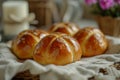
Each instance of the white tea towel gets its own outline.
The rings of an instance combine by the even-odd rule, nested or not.
[[[120,39],[118,38],[111,37],[107,37],[107,38],[109,41],[109,47],[105,54],[100,55],[92,57],[87,58],[83,58],[79,61],[77,61],[73,63],[62,66],[57,66],[52,64],[48,65],[41,65],[36,62],[32,60],[26,60],[23,62],[19,62],[18,60],[11,51],[7,44],[5,43],[0,43],[0,80],[11,80],[18,72],[22,72],[28,70],[29,70],[31,74],[40,75],[40,80],[89,80],[115,80],[119,78],[120,80],[120,70],[116,68],[113,64],[116,62],[120,63]]]

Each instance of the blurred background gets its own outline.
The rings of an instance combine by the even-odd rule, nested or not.
[[[16,31],[20,32],[19,31],[20,29],[22,30],[27,29],[26,24],[22,24],[26,22],[28,27],[29,24],[30,26],[30,28],[40,28],[44,29],[48,28],[53,24],[57,22],[73,22],[79,25],[81,28],[87,26],[92,26],[97,27],[97,25],[96,23],[89,12],[89,10],[85,5],[84,0],[0,0],[0,31],[3,32],[1,31],[5,32],[7,36],[16,34],[17,32],[13,32]],[[7,28],[12,24],[14,24],[15,21],[15,24],[18,23],[20,24],[19,26],[23,26],[20,28],[16,29],[13,27]],[[12,5],[13,4],[14,5],[13,9],[14,10],[10,12],[10,9],[7,9],[11,6],[8,1],[13,1]],[[26,8],[24,3],[24,6],[21,2],[22,5],[18,5],[19,2],[17,3],[13,3],[17,1],[18,1],[25,1],[27,5]],[[25,15],[26,13],[26,15],[25,19],[20,19],[24,16],[21,17],[21,15]],[[13,13],[15,13],[14,15],[10,15]],[[13,26],[18,26],[19,25],[12,25]],[[9,25],[7,24],[8,22],[9,24]],[[7,16],[8,18],[5,17]],[[9,18],[10,20],[7,19]],[[12,29],[11,31],[9,30]],[[12,7],[11,8],[12,10]],[[27,11],[24,11],[25,10]]]

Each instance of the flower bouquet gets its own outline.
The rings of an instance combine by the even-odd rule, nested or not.
[[[85,2],[89,7],[90,5],[91,10],[90,8],[92,14],[96,15],[95,19],[96,19],[100,28],[105,34],[115,36],[120,36],[120,0],[85,0]]]

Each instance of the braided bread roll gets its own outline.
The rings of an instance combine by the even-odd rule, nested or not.
[[[39,41],[45,36],[49,34],[48,33],[44,31],[40,30],[27,30],[23,31],[19,34],[18,35],[13,41],[12,44],[12,50],[17,57],[21,59],[25,59],[32,58],[34,48]]]
[[[50,64],[63,65],[79,60],[80,60],[82,53],[82,52],[81,48],[78,42],[73,38],[72,37],[65,34],[58,33],[55,33],[51,34],[43,38],[37,45],[34,51],[33,59],[39,63],[42,64]]]
[[[67,34],[71,36],[73,36],[79,29],[79,28],[76,24],[72,23],[63,22],[65,23],[61,22],[63,23],[57,23],[52,26],[51,27],[49,30],[51,32],[59,32]]]
[[[83,52],[83,56],[88,57],[97,55],[102,54],[104,53],[108,46],[108,44],[104,34],[98,29],[90,27],[85,27],[87,28],[84,28],[78,31],[74,36],[78,41],[81,46]]]

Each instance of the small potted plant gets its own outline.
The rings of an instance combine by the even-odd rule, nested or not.
[[[88,8],[92,8],[90,10],[92,13],[93,14],[95,15],[95,19],[97,20],[99,27],[105,34],[120,37],[120,0],[85,0],[86,5],[90,7]]]

